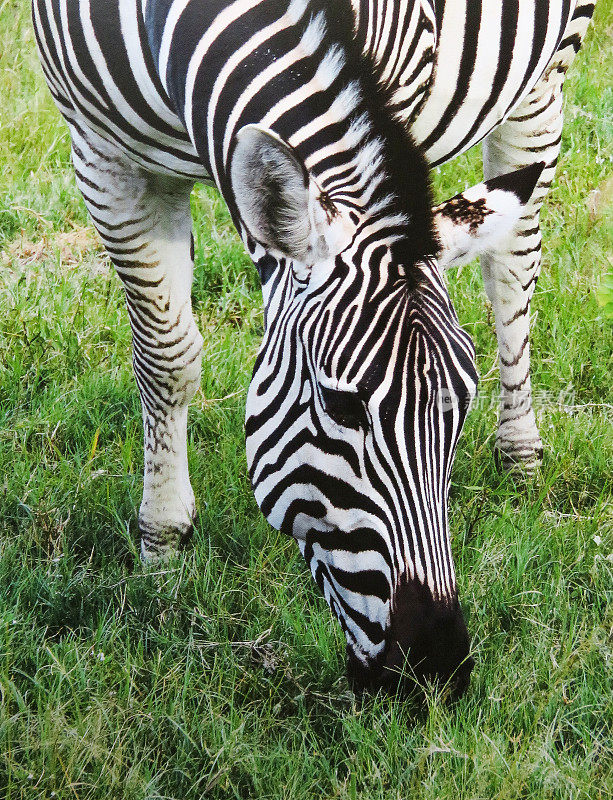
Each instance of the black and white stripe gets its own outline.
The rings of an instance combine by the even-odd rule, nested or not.
[[[459,326],[435,263],[426,261],[410,279],[418,284],[409,292],[409,280],[391,260],[394,230],[383,231],[385,220],[366,225],[323,282],[314,287],[298,281],[291,269],[280,269],[264,286],[269,322],[254,372],[247,405],[247,452],[256,499],[272,524],[296,538],[329,603],[334,606],[350,641],[363,658],[376,659],[384,649],[394,587],[409,579],[429,587],[434,598],[443,602],[455,595],[455,577],[446,529],[447,488],[455,444],[476,382],[471,341]]]
[[[536,463],[541,446],[531,405],[528,336],[529,304],[540,266],[538,213],[559,152],[562,80],[585,32],[594,4],[577,0],[290,0],[33,0],[33,15],[42,64],[51,92],[71,131],[76,178],[89,210],[125,286],[134,339],[134,368],[142,399],[145,434],[145,484],[139,519],[144,558],[166,555],[191,528],[196,506],[188,475],[186,447],[187,405],[199,385],[201,340],[189,303],[194,259],[188,194],[197,179],[218,186],[262,276],[267,326],[247,402],[247,451],[255,497],[272,524],[294,536],[347,636],[351,673],[357,686],[393,685],[407,653],[418,678],[457,674],[460,689],[469,675],[468,638],[459,608],[448,534],[447,494],[455,447],[476,381],[472,344],[457,321],[439,270],[484,250],[484,281],[495,311],[500,353],[502,400],[497,446],[505,465]],[[483,140],[487,182],[432,211],[428,170]]]

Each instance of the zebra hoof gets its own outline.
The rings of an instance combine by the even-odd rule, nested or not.
[[[521,477],[532,477],[542,465],[543,457],[543,446],[540,440],[529,443],[497,439],[494,448],[494,460],[497,468],[514,476]]]
[[[193,537],[194,529],[194,524],[187,525],[180,528],[171,528],[152,530],[150,526],[145,526],[141,523],[139,524],[141,561],[147,565],[164,563],[186,550]]]

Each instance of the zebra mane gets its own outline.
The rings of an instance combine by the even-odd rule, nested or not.
[[[355,16],[351,0],[335,0],[333,5],[327,0],[307,0],[313,15],[322,13],[326,21],[326,37],[329,44],[336,44],[341,48],[345,58],[345,70],[350,79],[359,86],[361,96],[356,118],[366,115],[371,132],[361,148],[376,143],[381,154],[384,178],[377,190],[378,199],[391,198],[388,210],[407,219],[406,231],[395,247],[395,254],[405,267],[411,267],[425,256],[437,254],[439,247],[432,210],[433,205],[429,166],[406,125],[393,112],[393,88],[383,84],[378,78],[379,67],[371,56],[366,53],[360,33],[355,31],[353,23]]]

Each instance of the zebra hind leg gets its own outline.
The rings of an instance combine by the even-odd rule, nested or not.
[[[499,354],[500,378],[500,409],[495,449],[504,468],[512,469],[522,464],[529,473],[535,470],[542,458],[542,445],[532,404],[529,331],[530,321],[530,304],[541,268],[541,233],[539,223],[540,208],[554,176],[558,155],[562,123],[561,90],[547,88],[544,92],[532,94],[505,123],[489,135],[484,145],[484,172],[487,179],[533,163],[543,162],[545,166],[525,211],[508,237],[494,250],[480,257],[485,289],[494,311]]]
[[[200,384],[202,338],[192,315],[191,290],[193,271],[192,224],[189,202],[192,183],[147,175],[102,140],[73,128],[73,158],[78,184],[91,215],[124,286],[133,337],[133,367],[141,398],[144,428],[144,487],[139,519],[142,560],[155,560],[168,557],[191,532],[195,513],[195,499],[189,479],[187,457],[187,406]]]
[[[494,310],[499,353],[501,393],[499,421],[496,442],[496,451],[504,468],[513,470],[521,464],[529,474],[541,463],[543,449],[533,408],[530,374],[530,345],[529,340],[530,304],[541,268],[541,236],[539,217],[541,207],[554,176],[560,147],[563,120],[562,105],[562,89],[565,73],[579,48],[588,27],[594,3],[580,1],[560,43],[557,53],[537,85],[507,120],[485,139],[483,154],[485,178],[491,178],[521,167],[542,161],[544,168],[526,209],[511,233],[496,250],[480,258],[486,292]]]

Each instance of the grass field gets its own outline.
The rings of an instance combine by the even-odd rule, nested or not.
[[[37,65],[26,0],[0,0],[0,799],[122,800],[216,798],[364,798],[368,800],[550,799],[604,800],[613,796],[611,645],[613,569],[612,327],[597,304],[597,290],[611,262],[611,164],[613,156],[613,0],[600,0],[593,30],[568,79],[567,117],[559,175],[545,214],[545,267],[534,301],[534,377],[546,454],[544,468],[530,487],[519,487],[495,470],[492,454],[496,409],[486,401],[470,413],[453,474],[451,517],[459,582],[477,660],[469,693],[452,709],[431,695],[422,711],[379,697],[357,704],[344,681],[344,640],[292,543],[270,529],[259,515],[246,478],[243,431],[245,393],[263,324],[257,275],[245,256],[221,201],[208,189],[194,193],[197,274],[193,299],[206,344],[202,388],[191,410],[190,457],[193,482],[202,513],[192,550],[177,562],[148,574],[138,563],[134,524],[140,498],[142,452],[139,401],[131,373],[129,328],[120,286],[97,243],[72,179],[67,133],[50,101]],[[497,394],[495,335],[476,263],[449,278],[459,317],[476,341],[483,397]],[[439,199],[480,180],[479,155],[475,151],[435,175]]]

